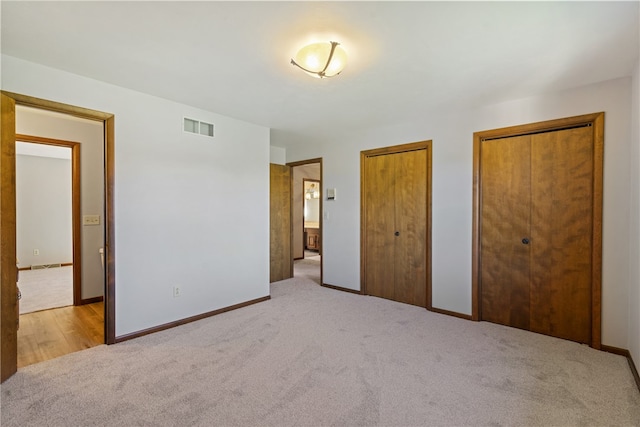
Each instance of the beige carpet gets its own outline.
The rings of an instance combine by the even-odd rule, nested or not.
[[[22,297],[20,301],[20,314],[30,313],[36,311],[73,305],[73,266],[60,267],[36,270],[23,270],[19,272],[19,279],[18,284]]]
[[[112,346],[100,346],[24,368],[2,385],[1,426],[441,426],[630,426],[640,424],[640,395],[624,357],[597,351],[583,345],[484,322],[473,322],[434,313],[400,303],[323,288],[306,278],[295,278],[272,284],[272,300]]]
[[[301,279],[308,279],[312,281],[317,284],[321,284],[321,268],[320,255],[315,257],[305,257],[304,259],[296,260],[294,263],[294,278]]]

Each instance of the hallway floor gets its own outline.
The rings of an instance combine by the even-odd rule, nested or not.
[[[59,357],[63,355],[93,347],[104,343],[104,302],[98,302],[79,306],[71,306],[34,312],[20,315],[20,326],[18,332],[18,369],[36,363]]]

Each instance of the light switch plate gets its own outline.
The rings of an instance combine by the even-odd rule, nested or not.
[[[336,189],[334,188],[330,188],[328,189],[327,190],[327,200],[335,200],[336,198]]]

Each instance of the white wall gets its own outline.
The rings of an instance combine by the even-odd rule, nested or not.
[[[283,165],[286,163],[286,151],[284,148],[278,147],[270,146],[270,163],[278,164]]]
[[[119,336],[269,295],[269,129],[180,104],[6,56],[2,56],[2,86],[5,90],[115,114],[115,191],[116,335]],[[181,120],[184,116],[216,124],[215,138],[183,133]],[[173,298],[173,285],[181,285],[182,296]]]
[[[603,344],[625,348],[628,344],[629,249],[630,136],[631,78],[622,78],[577,89],[451,113],[426,113],[423,120],[394,126],[364,129],[358,133],[337,137],[318,145],[308,146],[302,143],[287,147],[287,162],[322,156],[324,188],[337,188],[336,201],[324,203],[325,219],[323,225],[323,239],[324,282],[356,290],[360,289],[359,265],[360,193],[360,151],[375,148],[425,140],[433,140],[432,282],[434,307],[471,315],[472,164],[473,148],[472,132],[604,111],[605,115],[605,142],[603,240]]]
[[[633,75],[631,120],[632,124],[632,137],[630,158],[631,170],[630,216],[629,243],[629,266],[630,270],[629,285],[629,298],[628,302],[629,316],[628,348],[636,365],[640,368],[640,59],[636,65]]]
[[[80,215],[100,215],[101,225],[86,225],[81,226],[82,252],[81,299],[88,299],[103,296],[104,292],[104,272],[101,262],[99,249],[104,246],[104,132],[102,122],[78,118],[66,114],[62,114],[39,109],[16,106],[16,131],[20,134],[50,138],[80,143],[80,164],[81,200]],[[41,174],[40,179],[46,179],[46,174]]]
[[[73,262],[72,225],[71,172],[71,161],[67,159],[44,157],[28,155],[16,155],[16,250],[20,268],[27,268],[34,265],[61,263],[69,263]],[[35,248],[39,251],[39,255],[34,255]],[[71,150],[68,148],[58,148],[62,150]]]

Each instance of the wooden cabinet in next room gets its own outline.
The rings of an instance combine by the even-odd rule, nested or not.
[[[305,231],[306,240],[305,241],[306,249],[310,250],[319,251],[320,249],[320,234],[319,229],[315,228],[306,228]]]

